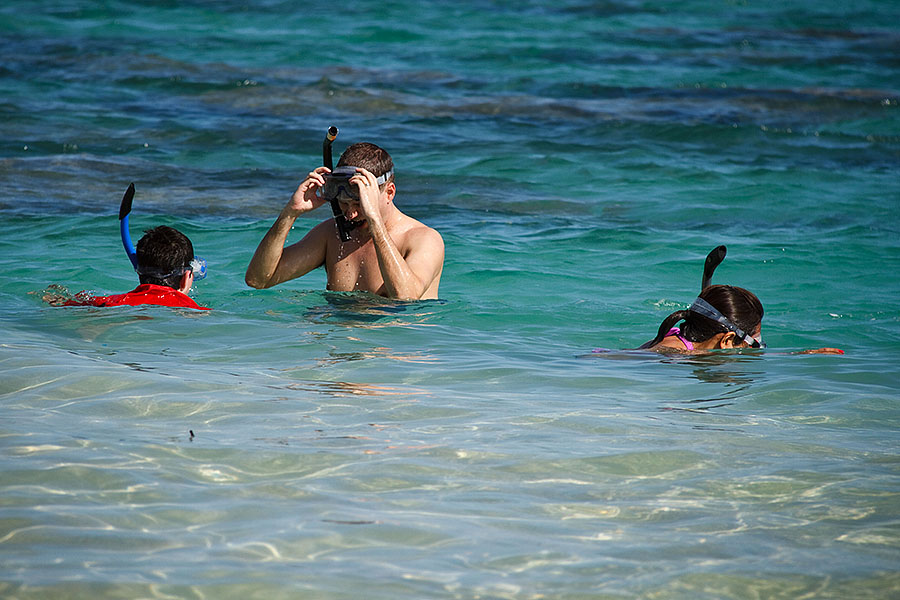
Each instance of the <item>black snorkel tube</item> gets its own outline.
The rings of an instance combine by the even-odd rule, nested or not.
[[[330,202],[341,241],[350,241],[350,232],[354,227],[352,223],[346,218],[340,208],[337,198],[331,198]],[[334,126],[329,126],[323,142],[323,165],[333,172],[332,145],[338,134],[338,128]],[[326,173],[326,178],[330,175]]]
[[[709,286],[711,282],[712,276],[715,270],[724,259],[727,251],[726,246],[720,245],[712,250],[707,256],[705,260],[703,275],[701,286],[701,292]]]

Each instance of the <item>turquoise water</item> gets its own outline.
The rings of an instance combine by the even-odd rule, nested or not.
[[[884,598],[900,596],[900,234],[900,3],[890,2],[580,2],[369,3],[351,7],[283,2],[11,2],[0,7],[0,592],[3,598],[691,598]],[[336,149],[365,138],[386,147],[397,165],[398,206],[442,232],[448,252],[438,302],[396,303],[365,295],[325,293],[322,272],[262,292],[243,285],[244,270],[258,242],[305,173],[319,163],[323,133],[331,123],[341,128]],[[150,308],[58,308],[40,301],[46,287],[120,294],[137,283],[118,240],[117,205],[132,180],[136,186],[132,232],[167,223],[188,233],[211,272],[191,293],[210,313]],[[697,295],[705,253],[721,243],[730,249],[714,280],[753,289],[765,304],[765,353],[672,358],[625,351],[651,338],[662,319]],[[324,211],[297,221],[292,241],[328,214]],[[791,354],[824,345],[845,349],[841,356]]]

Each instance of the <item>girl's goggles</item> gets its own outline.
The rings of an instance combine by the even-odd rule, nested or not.
[[[758,339],[746,333],[718,311],[718,310],[706,301],[698,297],[689,308],[689,310],[718,322],[730,331],[734,332],[737,337],[747,343],[753,348],[766,348],[766,344],[762,342],[761,337]]]

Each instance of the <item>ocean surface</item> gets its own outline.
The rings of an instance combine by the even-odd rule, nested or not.
[[[761,599],[900,598],[900,3],[895,1],[785,0],[777,3],[613,0],[309,3],[269,1],[5,0],[0,15],[0,598],[330,599]],[[321,164],[322,139],[329,124],[340,128],[336,152],[356,141],[375,141],[394,156],[399,208],[441,232],[447,248],[439,301],[392,302],[367,294],[327,293],[321,270],[268,290],[249,289],[242,277],[256,246],[307,171]],[[43,293],[122,293],[138,283],[119,241],[117,207],[130,182],[136,185],[131,235],[163,223],[185,231],[210,269],[191,294],[208,312],[147,307],[106,309],[50,306]],[[635,351],[671,312],[687,307],[699,291],[703,258],[721,243],[729,250],[713,281],[747,287],[763,301],[765,351],[675,357]],[[329,215],[324,208],[298,220],[289,242]],[[824,346],[844,349],[844,355],[797,354]]]

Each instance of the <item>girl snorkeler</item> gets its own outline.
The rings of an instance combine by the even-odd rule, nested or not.
[[[765,348],[761,335],[761,323],[764,312],[762,304],[753,293],[743,288],[725,285],[711,285],[704,289],[689,309],[676,311],[667,317],[661,324],[656,337],[638,348],[660,351],[700,352],[721,349],[748,348]],[[682,321],[680,328],[674,326]]]
[[[637,348],[654,351],[698,354],[718,350],[726,350],[746,348],[765,348],[766,344],[762,341],[761,326],[764,310],[760,301],[752,292],[740,287],[725,285],[709,285],[712,273],[725,256],[725,246],[719,246],[710,253],[706,260],[701,293],[688,309],[676,311],[664,319],[655,338]],[[835,348],[820,348],[799,352],[803,354],[843,354],[842,350]],[[682,326],[675,327],[680,321]]]

